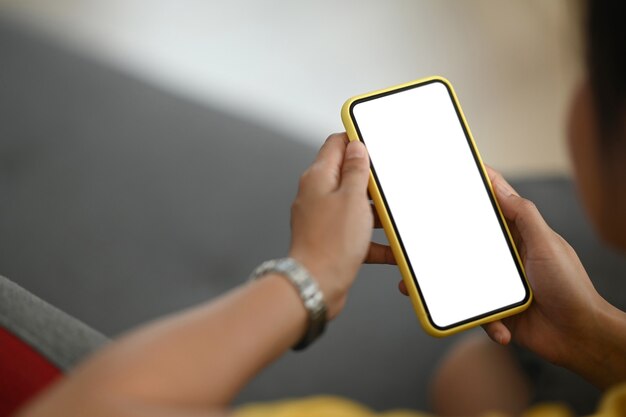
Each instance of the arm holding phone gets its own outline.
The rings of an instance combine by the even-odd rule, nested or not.
[[[19,417],[96,415],[141,416],[201,416],[226,414],[229,402],[254,375],[294,345],[305,330],[306,312],[297,293],[283,276],[269,275],[261,280],[243,285],[216,300],[155,322],[130,333],[101,351],[42,395],[20,413]],[[511,225],[536,295],[535,302],[524,314],[485,326],[489,335],[504,345],[513,338],[546,358],[575,370],[598,384],[607,386],[626,377],[623,358],[626,347],[625,334],[626,318],[598,296],[572,249],[548,227],[532,204],[516,195],[497,173],[489,171],[505,216]],[[387,246],[369,243],[374,219],[366,193],[369,171],[367,154],[362,144],[355,142],[348,145],[345,135],[333,135],[327,140],[314,163],[302,177],[298,194],[292,210],[292,241],[290,255],[304,264],[318,281],[325,295],[330,319],[340,313],[361,262],[389,263],[394,261]]]
[[[133,417],[144,416],[200,416],[225,414],[230,401],[254,375],[298,342],[306,328],[307,314],[298,293],[284,277],[270,274],[261,279],[242,285],[216,300],[154,322],[129,333],[102,350],[42,395],[18,415],[22,417],[56,417],[113,415]],[[332,135],[322,147],[316,160],[301,178],[299,191],[292,210],[292,238],[290,256],[301,262],[315,277],[324,293],[330,320],[342,311],[349,290],[363,261],[380,263],[391,258],[385,245],[370,244],[374,219],[366,191],[369,173],[367,152],[361,143],[348,144],[345,135]]]
[[[521,314],[485,325],[485,330],[495,342],[506,345],[512,340],[533,351],[548,361],[567,368],[581,375],[602,389],[626,380],[626,314],[609,303],[598,294],[573,248],[559,235],[548,226],[533,203],[520,197],[501,175],[492,169],[488,169],[501,208],[516,242],[529,280],[536,297],[530,308]]]

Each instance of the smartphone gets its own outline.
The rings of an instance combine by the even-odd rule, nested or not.
[[[369,191],[393,252],[416,313],[424,329],[431,335],[442,337],[523,311],[530,305],[532,296],[519,255],[493,192],[491,184],[451,84],[443,77],[431,77],[351,98],[342,107],[342,118],[350,141],[362,141],[368,150],[371,166]]]

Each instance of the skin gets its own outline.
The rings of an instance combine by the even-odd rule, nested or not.
[[[94,355],[69,375],[55,384],[18,413],[19,417],[123,416],[170,416],[185,417],[227,414],[230,401],[257,373],[285,352],[299,340],[306,328],[306,312],[294,287],[282,276],[270,274],[259,280],[243,285],[215,300],[146,325],[129,333]],[[523,314],[484,326],[487,333],[495,342],[505,345],[514,340],[553,362],[572,369],[600,386],[606,387],[626,379],[626,316],[607,303],[595,290],[573,249],[547,225],[533,204],[519,196],[497,172],[489,170],[499,203],[513,233],[535,295],[535,303]],[[341,313],[350,289],[362,262],[393,263],[393,256],[388,246],[371,243],[372,227],[378,224],[367,196],[369,165],[366,149],[359,142],[348,144],[345,134],[329,136],[312,165],[302,176],[297,196],[292,207],[292,240],[289,254],[311,271],[323,291],[331,320]],[[524,380],[509,380],[516,375],[504,350],[493,344],[490,351],[483,351],[480,343],[468,343],[460,355],[449,355],[450,369],[465,362],[463,353],[470,352],[475,363],[463,372],[474,376],[490,365],[499,364],[499,372],[481,375],[486,389],[505,386],[504,381],[511,381],[524,393]],[[439,379],[435,381],[435,398],[441,398],[442,404],[463,403],[471,393],[485,404],[498,396],[452,387],[443,376],[459,374],[445,372],[445,364]],[[508,406],[522,407],[526,400],[509,394],[495,406],[506,411]],[[454,401],[446,401],[444,396],[451,393],[455,393]]]
[[[626,315],[603,299],[596,291],[572,247],[548,226],[532,203],[520,197],[497,172],[490,169],[489,173],[500,204],[512,230],[536,299],[527,311],[519,315],[484,326],[490,339],[502,345],[508,345],[513,340],[549,361],[578,373],[600,388],[607,388],[626,379],[626,368],[623,359],[626,355]],[[433,407],[440,415],[478,415],[496,408],[516,415],[527,406],[530,398],[530,385],[510,351],[503,349],[496,350],[485,338],[474,336],[456,345],[442,363],[433,380]],[[590,85],[584,81],[575,93],[570,111],[568,142],[579,192],[587,212],[599,233],[607,243],[626,251],[626,226],[622,215],[625,211],[626,187],[626,150],[617,147],[610,152],[600,144],[599,130]],[[480,397],[458,388],[469,378],[477,378],[486,382],[483,389],[494,394]],[[497,355],[497,361],[487,359],[490,354]],[[626,138],[626,129],[616,132]],[[504,385],[500,380],[513,381]],[[504,374],[501,379],[492,376]]]
[[[130,332],[97,353],[65,378],[47,390],[17,415],[24,417],[112,416],[190,416],[224,415],[231,400],[258,372],[295,345],[307,328],[307,313],[297,292],[284,277],[272,273],[256,281],[245,284],[213,301],[162,319]],[[300,261],[316,278],[324,294],[331,320],[340,313],[360,265],[364,262],[383,263],[393,258],[387,246],[370,243],[374,219],[366,189],[369,176],[369,162],[366,150],[360,142],[348,145],[345,134],[330,136],[321,149],[314,163],[302,176],[298,194],[292,206],[292,241],[289,255]]]
[[[619,249],[626,250],[626,219],[623,214],[626,210],[626,108],[622,112],[621,124],[615,127],[614,137],[609,145],[601,145],[599,121],[595,111],[593,94],[589,82],[583,82],[575,93],[571,106],[568,130],[568,145],[573,166],[575,179],[582,201],[595,229],[605,242]]]

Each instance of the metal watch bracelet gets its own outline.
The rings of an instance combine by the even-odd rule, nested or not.
[[[308,313],[308,326],[306,331],[302,338],[293,348],[293,350],[303,350],[322,334],[325,328],[327,317],[327,309],[323,295],[316,281],[304,267],[299,262],[292,258],[281,258],[264,262],[255,269],[250,276],[250,280],[254,280],[263,276],[269,273],[276,273],[285,276],[294,286],[297,290],[301,298]]]

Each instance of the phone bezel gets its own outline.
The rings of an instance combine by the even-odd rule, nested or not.
[[[484,186],[501,229],[521,280],[524,287],[525,295],[521,301],[445,326],[441,326],[435,323],[429,311],[428,305],[423,295],[411,261],[405,249],[403,241],[390,209],[383,189],[380,184],[376,171],[370,160],[370,166],[371,172],[381,197],[386,212],[388,216],[405,261],[421,302],[427,319],[432,327],[439,331],[444,332],[473,323],[494,315],[523,306],[530,301],[531,293],[522,264],[513,242],[509,231],[498,205],[480,157],[455,95],[448,83],[439,78],[433,78],[390,89],[355,99],[350,103],[349,110],[350,118],[359,140],[368,146],[362,135],[353,110],[359,104],[424,86],[433,83],[440,83],[444,85],[455,110],[459,122],[463,130],[466,141],[470,149],[475,165],[479,172]]]

